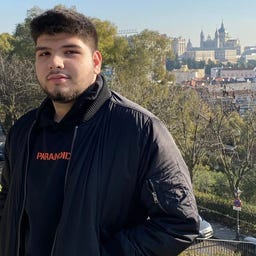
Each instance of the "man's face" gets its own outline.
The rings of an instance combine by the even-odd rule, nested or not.
[[[35,63],[37,78],[44,92],[54,101],[64,103],[73,101],[86,89],[95,82],[96,77],[100,72],[102,60],[101,54],[97,51],[92,52],[91,48],[81,38],[77,36],[60,33],[61,34],[51,35],[44,34],[38,37],[36,45],[36,59]]]

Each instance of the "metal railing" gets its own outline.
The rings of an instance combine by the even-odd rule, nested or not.
[[[180,256],[256,256],[256,245],[252,243],[241,241],[226,240],[214,239],[197,239],[194,244],[193,244],[183,252]]]

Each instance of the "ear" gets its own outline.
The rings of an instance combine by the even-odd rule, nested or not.
[[[94,66],[94,70],[95,74],[99,74],[101,71],[102,60],[102,56],[100,52],[96,50],[95,52],[94,50],[93,56]]]

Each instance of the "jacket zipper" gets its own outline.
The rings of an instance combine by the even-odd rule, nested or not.
[[[158,198],[157,193],[153,182],[150,178],[149,180],[148,178],[149,190],[152,195],[154,203],[159,206],[159,208],[163,211],[168,214],[168,213],[161,204]]]
[[[20,239],[21,225],[24,209],[25,209],[26,195],[27,190],[26,189],[27,180],[28,168],[29,157],[30,145],[30,141],[31,133],[36,121],[33,121],[32,125],[31,126],[28,134],[27,145],[27,154],[25,170],[24,182],[23,191],[23,200],[22,205],[21,212],[18,223],[18,233],[17,250],[17,256],[19,256],[20,250]]]
[[[77,134],[78,126],[76,126],[74,132],[73,139],[72,137],[71,151],[70,158],[68,162],[68,164],[66,170],[65,178],[64,183],[64,199],[65,197],[65,192],[66,188],[67,180],[69,169],[71,159],[74,146],[75,141]],[[50,256],[53,256],[55,246],[56,242],[57,234],[58,234],[59,224],[56,230],[54,238],[51,252]]]

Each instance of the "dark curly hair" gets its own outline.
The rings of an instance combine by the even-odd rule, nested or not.
[[[39,36],[43,34],[54,35],[59,33],[63,33],[80,36],[85,42],[89,43],[92,49],[95,50],[98,48],[98,37],[96,29],[94,25],[90,19],[81,13],[78,12],[73,9],[70,9],[62,7],[56,7],[56,8],[48,10],[33,19],[30,24],[30,32],[33,39],[35,43],[36,43]]]

